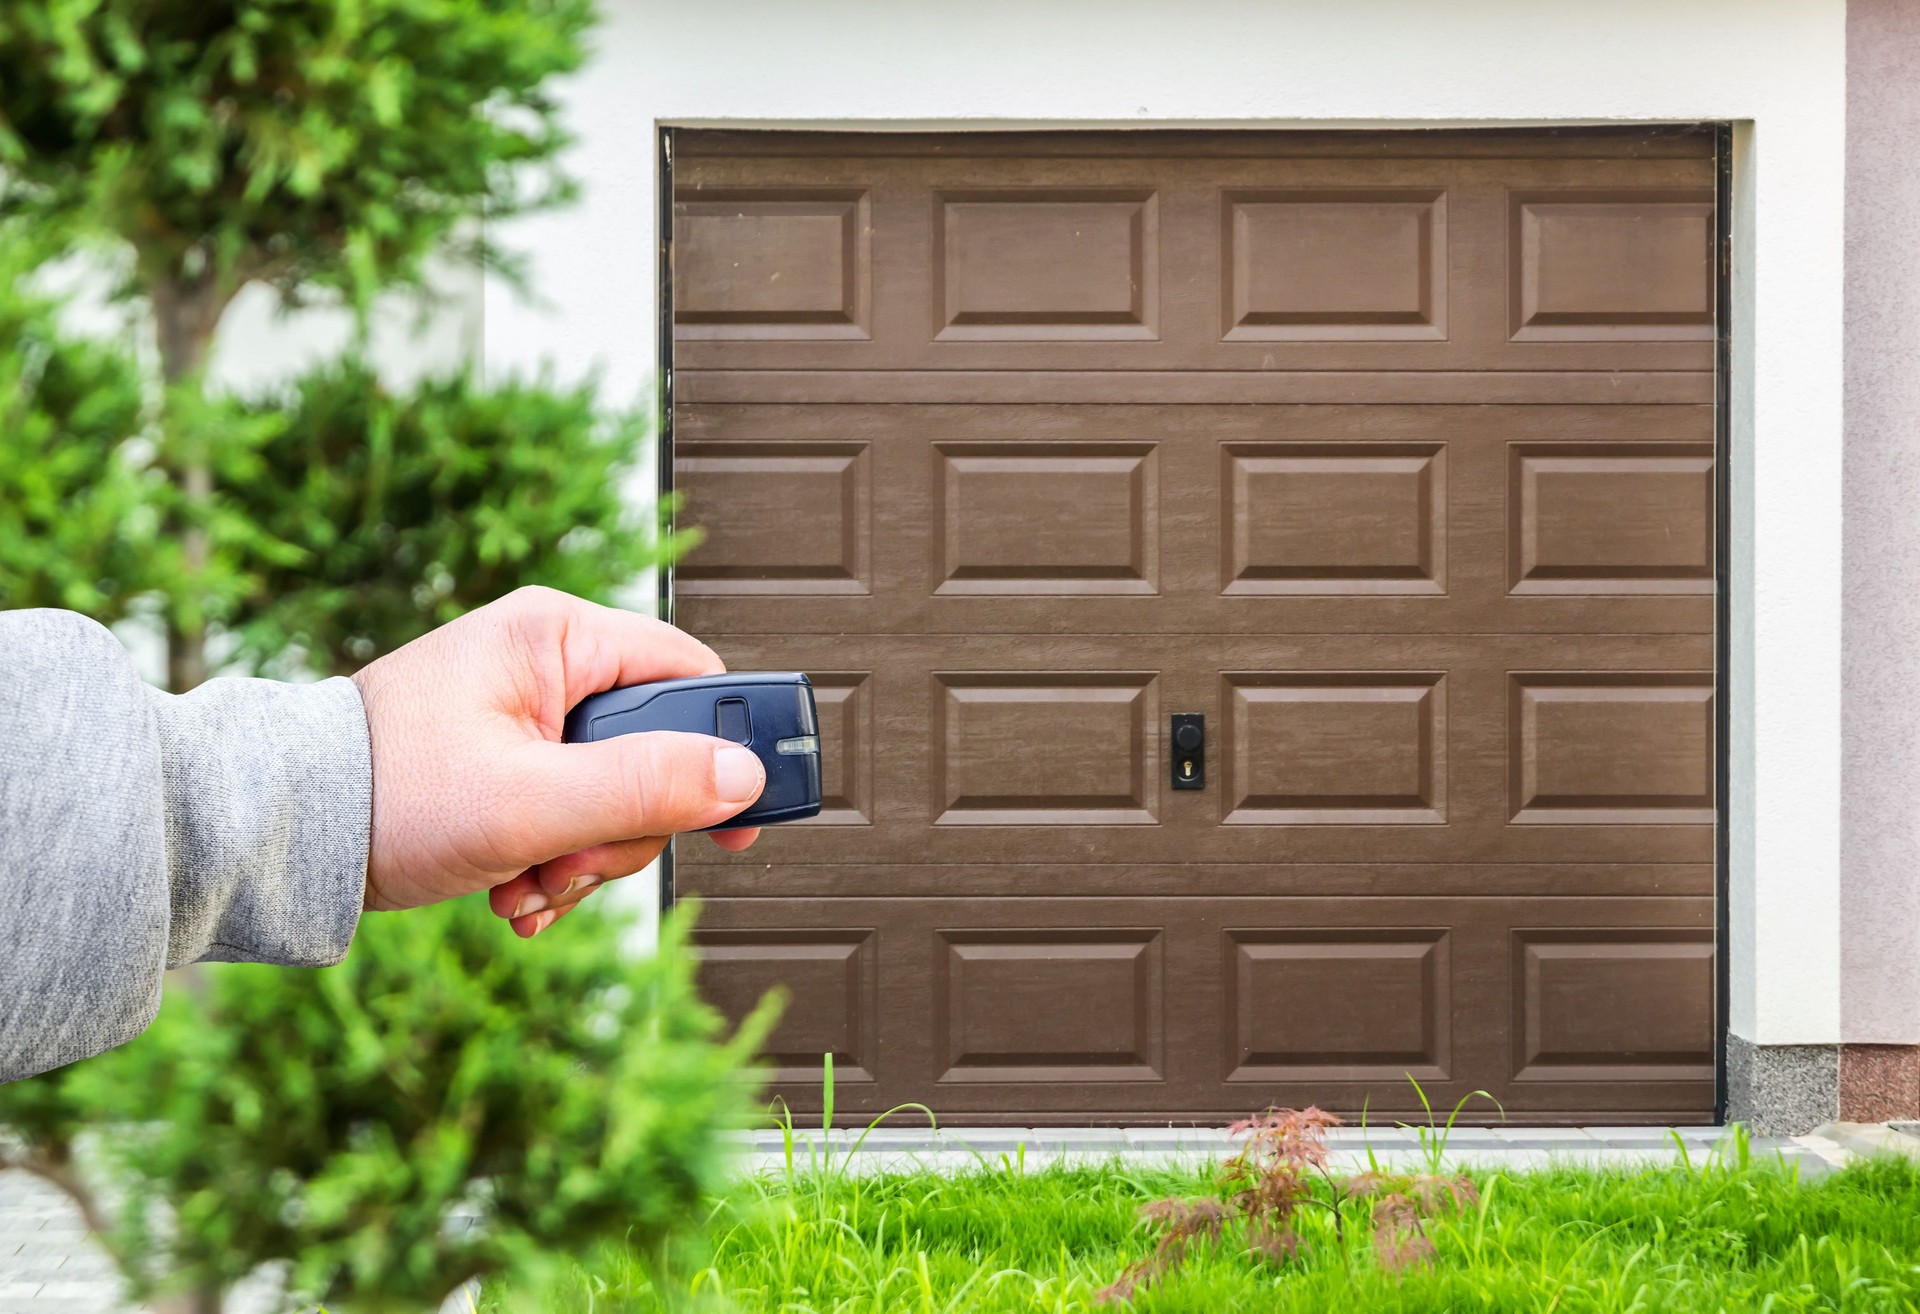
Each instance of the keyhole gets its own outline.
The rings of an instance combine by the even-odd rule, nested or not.
[[[1182,773],[1184,778],[1192,779],[1193,774],[1193,764],[1191,760],[1183,761]]]

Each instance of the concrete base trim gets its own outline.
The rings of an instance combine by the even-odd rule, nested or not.
[[[1796,1136],[1840,1119],[1841,1062],[1840,1045],[1762,1046],[1730,1033],[1727,1038],[1728,1119],[1745,1123],[1753,1134],[1765,1136]]]

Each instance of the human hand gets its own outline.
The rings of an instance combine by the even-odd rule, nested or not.
[[[600,883],[640,871],[657,857],[673,834],[716,824],[748,807],[765,785],[764,769],[754,752],[711,736],[663,732],[626,735],[595,743],[560,743],[567,710],[591,693],[628,684],[723,673],[724,665],[709,648],[671,625],[546,589],[525,587],[383,656],[353,676],[365,704],[373,762],[373,817],[365,906],[371,910],[412,907],[486,889],[493,909],[524,938],[546,928]],[[757,829],[714,834],[722,848],[739,850],[753,843]]]

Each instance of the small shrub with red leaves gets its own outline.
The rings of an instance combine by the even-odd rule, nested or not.
[[[1128,1267],[1095,1297],[1101,1303],[1128,1300],[1182,1264],[1197,1244],[1216,1244],[1230,1232],[1238,1232],[1250,1257],[1280,1266],[1300,1258],[1306,1244],[1296,1224],[1305,1209],[1327,1211],[1344,1260],[1349,1226],[1368,1226],[1379,1267],[1394,1274],[1435,1261],[1436,1251],[1426,1227],[1430,1219],[1478,1204],[1479,1196],[1470,1178],[1460,1174],[1370,1172],[1341,1176],[1329,1169],[1326,1135],[1341,1119],[1314,1106],[1302,1110],[1274,1109],[1231,1125],[1230,1134],[1247,1138],[1243,1147],[1220,1168],[1225,1198],[1161,1199],[1141,1207],[1141,1218],[1157,1232],[1153,1252]]]

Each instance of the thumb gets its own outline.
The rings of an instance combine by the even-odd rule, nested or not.
[[[631,734],[589,744],[530,743],[529,766],[540,774],[538,787],[521,793],[535,814],[528,818],[545,861],[586,847],[705,828],[726,820],[748,807],[765,787],[764,767],[753,751],[708,735],[661,731]]]

